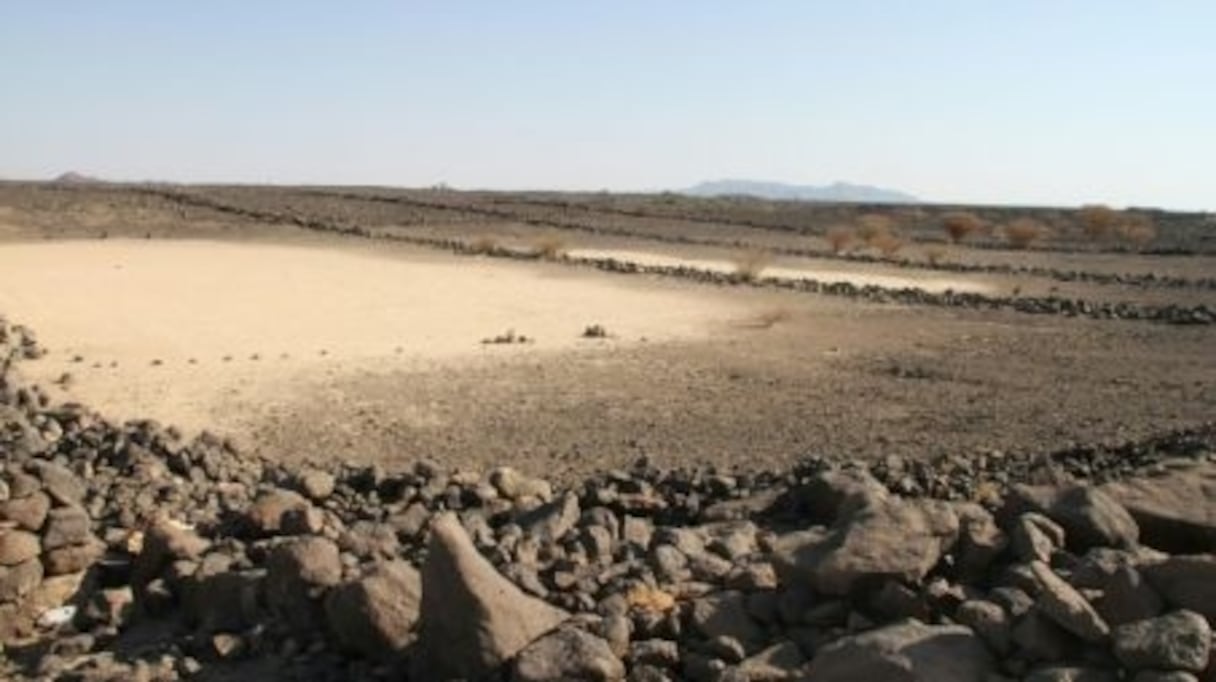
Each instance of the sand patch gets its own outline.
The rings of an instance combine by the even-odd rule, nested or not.
[[[918,274],[910,276],[878,274],[857,268],[796,266],[785,264],[776,264],[764,268],[760,274],[765,277],[795,280],[800,279],[812,279],[825,283],[849,282],[859,286],[870,285],[896,289],[907,288],[916,288],[935,293],[951,290],[956,292],[989,293],[994,289],[991,285],[971,280]],[[569,251],[572,257],[591,258],[612,258],[644,265],[669,267],[682,266],[714,272],[730,273],[736,271],[737,265],[733,262],[725,259],[691,258],[641,251],[618,249],[577,249]]]
[[[0,245],[0,312],[35,329],[50,355],[26,365],[25,373],[46,384],[66,373],[73,375],[66,394],[118,417],[145,415],[190,429],[224,424],[221,408],[244,402],[290,403],[293,380],[356,371],[387,371],[469,359],[704,338],[750,311],[722,297],[539,264],[322,247],[192,241],[98,240]],[[481,340],[511,331],[531,339],[527,344],[485,345]],[[582,339],[582,331],[590,324],[604,325],[613,336],[604,340]]]

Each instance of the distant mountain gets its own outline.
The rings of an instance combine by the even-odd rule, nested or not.
[[[882,203],[918,203],[919,199],[909,194],[894,190],[870,186],[838,182],[825,186],[798,185],[772,182],[734,179],[701,182],[693,187],[680,191],[680,193],[695,196],[747,196],[770,199],[835,202]]]
[[[54,180],[55,183],[80,184],[95,183],[102,182],[98,179],[75,171],[70,171],[57,176]]]

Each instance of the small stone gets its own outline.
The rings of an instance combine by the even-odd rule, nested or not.
[[[1002,656],[1007,655],[1012,648],[1012,626],[1007,613],[1000,605],[990,601],[973,600],[962,603],[955,613],[955,619],[961,624],[969,627],[986,642],[993,651]]]
[[[616,682],[624,679],[626,671],[622,662],[614,655],[605,641],[581,630],[570,627],[563,627],[536,640],[521,651],[514,662],[512,678],[513,682]]]
[[[304,495],[316,502],[322,502],[333,494],[336,482],[333,475],[325,471],[310,469],[300,475],[298,481],[299,486]]]
[[[245,518],[251,530],[257,535],[273,535],[279,533],[282,529],[285,516],[292,512],[300,513],[312,507],[309,501],[299,494],[288,490],[278,489],[261,494],[245,512]]]
[[[1031,567],[1041,589],[1036,605],[1042,612],[1066,630],[1089,642],[1103,642],[1109,634],[1109,627],[1084,597],[1074,588],[1058,576],[1043,562],[1032,562]]]
[[[1024,562],[1038,561],[1049,562],[1054,551],[1064,546],[1065,536],[1063,529],[1053,521],[1042,514],[1034,513],[1027,513],[1020,515],[1011,532],[1011,541],[1015,555]]]
[[[758,644],[765,640],[764,631],[748,616],[745,595],[739,592],[722,592],[698,599],[692,603],[689,619],[694,628],[705,638],[710,640],[720,637],[731,637],[749,644]]]

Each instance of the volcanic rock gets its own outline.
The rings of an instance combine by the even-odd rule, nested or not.
[[[569,617],[566,613],[538,599],[527,596],[500,574],[479,554],[455,515],[447,512],[432,520],[428,558],[422,569],[422,592],[419,643],[410,665],[417,679],[478,679],[493,672],[540,636],[553,630]]]

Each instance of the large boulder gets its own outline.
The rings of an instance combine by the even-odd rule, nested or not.
[[[369,658],[389,658],[399,653],[415,640],[415,629],[420,613],[422,586],[420,574],[410,565],[400,560],[378,565],[367,575],[331,590],[325,601],[326,622],[342,648]]]
[[[1094,547],[1131,547],[1137,544],[1139,537],[1139,527],[1125,508],[1109,495],[1092,486],[1076,484],[1061,486],[1016,486],[1007,497],[1003,516],[1008,520],[1029,511],[1041,513],[1060,525],[1064,529],[1068,546],[1081,551]]]
[[[512,682],[616,682],[625,678],[625,666],[613,653],[606,641],[575,628],[564,627],[539,638],[530,644],[519,653],[513,664]]]
[[[480,679],[494,672],[540,636],[555,629],[568,618],[568,614],[538,599],[526,595],[497,571],[477,550],[454,514],[445,513],[432,520],[428,556],[422,570],[422,597],[418,647],[411,661],[414,679]]]
[[[1143,565],[1140,570],[1148,582],[1165,601],[1175,607],[1194,611],[1204,616],[1211,622],[1216,622],[1216,554],[1171,556],[1161,561]]]
[[[836,641],[820,649],[812,661],[808,679],[819,682],[973,682],[984,679],[995,670],[993,660],[985,645],[969,628],[954,625],[932,626],[913,619]]]
[[[948,504],[931,500],[902,501],[891,499],[867,505],[838,520],[829,531],[800,531],[778,538],[774,545],[774,565],[785,582],[805,585],[828,595],[846,595],[860,585],[872,585],[887,579],[917,582],[931,570],[959,537],[959,519]]]
[[[1194,612],[1182,610],[1158,617],[1125,624],[1115,629],[1112,636],[1114,654],[1122,664],[1133,670],[1145,669],[1202,671],[1208,666],[1212,632],[1206,619]]]
[[[1178,553],[1195,553],[1216,551],[1216,464],[1152,478],[1141,478],[1115,482],[1102,486],[1102,491],[1124,506],[1139,525],[1143,543],[1161,550]]]
[[[269,605],[284,618],[285,622],[298,627],[305,627],[312,624],[316,618],[318,605],[315,600],[324,594],[325,588],[337,585],[342,580],[342,566],[337,545],[327,538],[319,536],[305,536],[292,539],[274,548],[270,553],[266,562],[267,572],[266,592]]]

